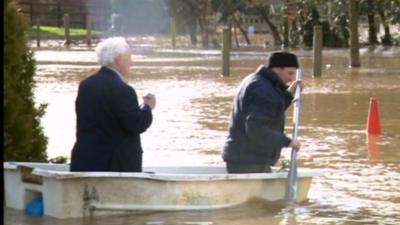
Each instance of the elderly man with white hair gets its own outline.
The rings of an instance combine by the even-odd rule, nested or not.
[[[151,94],[143,97],[143,104],[139,105],[137,95],[133,87],[129,86],[126,80],[132,63],[131,58],[131,50],[124,38],[118,37],[107,39],[99,43],[96,49],[99,64],[102,66],[97,72],[85,79],[80,83],[75,104],[77,120],[76,131],[76,141],[72,149],[70,171],[106,171],[129,172],[142,172],[142,150],[140,134],[146,131],[152,123],[152,111],[156,104],[155,96]]]

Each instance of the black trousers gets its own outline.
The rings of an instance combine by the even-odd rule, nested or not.
[[[228,173],[270,173],[271,171],[271,169],[269,165],[263,164],[249,164],[231,163],[227,162],[226,165],[226,166]]]

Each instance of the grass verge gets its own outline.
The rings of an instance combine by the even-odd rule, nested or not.
[[[65,38],[64,33],[65,32],[63,27],[45,26],[40,26],[40,35],[41,39],[63,39]],[[71,38],[85,38],[86,36],[86,29],[78,28],[70,28],[69,32]],[[30,30],[30,37],[32,38],[36,38],[37,34],[37,26],[32,26]],[[96,36],[101,34],[103,32],[99,31],[92,30],[91,33],[92,36]]]

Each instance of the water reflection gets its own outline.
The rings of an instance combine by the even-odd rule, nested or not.
[[[367,134],[367,138],[368,156],[370,162],[375,163],[379,161],[380,149],[380,135]]]
[[[400,50],[377,52],[362,51],[361,56],[362,67],[358,69],[348,69],[347,50],[325,50],[323,58],[323,77],[311,78],[311,51],[297,51],[304,69],[306,86],[304,93],[302,112],[302,124],[299,135],[305,145],[298,156],[300,166],[322,171],[323,175],[314,179],[309,194],[309,201],[292,209],[285,206],[269,205],[261,202],[251,203],[231,209],[217,211],[183,212],[130,213],[123,216],[94,218],[90,221],[74,220],[61,221],[50,218],[31,218],[6,208],[6,224],[197,224],[244,224],[248,225],[271,224],[400,224],[400,152],[398,147],[400,143],[400,80]],[[158,104],[154,114],[154,125],[143,135],[144,165],[222,165],[221,148],[227,133],[228,120],[233,97],[237,86],[246,74],[253,72],[257,66],[265,62],[265,53],[261,51],[242,51],[233,53],[231,77],[220,77],[220,56],[215,51],[199,50],[185,50],[177,51],[153,48],[149,50],[143,49],[135,56],[129,83],[136,88],[139,96],[152,92],[157,95]],[[38,51],[36,55],[39,61],[35,96],[38,103],[45,102],[49,103],[43,123],[45,133],[49,138],[49,157],[61,155],[69,156],[74,140],[75,125],[74,102],[79,81],[97,69],[92,52],[82,51],[76,55],[71,52],[57,53],[56,59],[48,52]],[[372,95],[379,97],[380,117],[383,131],[379,141],[365,135],[369,99]],[[290,159],[290,149],[284,149],[282,159]],[[292,109],[288,108],[287,121],[291,121]],[[292,129],[289,123],[285,130],[290,134]]]
[[[283,207],[281,204],[267,205],[263,201],[257,200],[253,200],[251,201],[239,206],[230,208],[210,211],[202,211],[162,212],[133,212],[110,216],[96,216],[89,218],[89,217],[82,219],[67,219],[61,220],[48,217],[44,218],[35,218],[27,216],[16,218],[14,224],[18,224],[28,222],[33,225],[39,224],[82,225],[87,225],[92,224],[101,225],[122,224],[126,225],[149,224],[158,224],[175,225],[194,224],[198,225],[213,224],[240,225],[244,224],[249,225],[265,224],[266,223],[273,225],[280,225],[286,213],[281,213]],[[14,217],[18,215],[17,211],[9,209],[6,209],[6,217]],[[39,221],[48,221],[44,223]],[[289,223],[293,225],[298,223]]]

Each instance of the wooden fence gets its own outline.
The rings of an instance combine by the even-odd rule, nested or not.
[[[40,24],[43,26],[52,26],[63,27],[63,17],[66,12],[70,15],[70,28],[86,28],[86,19],[89,14],[92,19],[92,29],[99,30],[107,30],[110,26],[111,9],[110,8],[110,0],[17,0],[17,4],[27,20],[31,25],[35,25],[37,20],[40,19]]]

